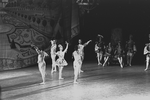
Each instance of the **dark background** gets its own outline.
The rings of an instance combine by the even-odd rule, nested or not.
[[[80,23],[81,27],[81,33],[72,40],[72,44],[70,47],[67,55],[70,55],[73,50],[74,45],[78,44],[77,43],[77,41],[80,37],[83,41],[83,43],[84,43],[90,39],[91,39],[94,41],[91,43],[86,47],[85,48],[85,61],[97,61],[96,59],[96,55],[94,51],[94,45],[96,36],[98,33],[103,35],[104,37],[103,41],[104,40],[106,44],[111,41],[110,38],[112,29],[116,28],[120,28],[122,29],[123,37],[123,42],[124,44],[126,40],[127,41],[129,34],[132,34],[133,36],[133,40],[135,41],[137,48],[137,52],[135,56],[134,55],[133,63],[136,64],[145,64],[145,57],[143,54],[143,50],[146,42],[147,44],[148,40],[148,35],[150,32],[150,1],[148,0],[139,0],[141,1],[135,0],[101,0],[96,8],[92,10],[88,13],[86,13],[80,17],[81,21]],[[71,60],[69,56],[65,59]]]

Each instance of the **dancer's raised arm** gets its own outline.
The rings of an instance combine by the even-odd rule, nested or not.
[[[66,54],[68,47],[68,42],[66,42],[66,47],[64,51]]]
[[[92,40],[87,41],[85,44],[84,42],[84,46],[88,45]]]
[[[31,43],[31,47],[34,47],[37,53],[39,54],[40,52],[39,48],[36,46],[32,44]]]

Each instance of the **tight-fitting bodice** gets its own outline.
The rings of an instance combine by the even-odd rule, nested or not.
[[[148,46],[145,46],[144,51],[144,55],[147,54],[145,55],[150,55],[150,45],[146,45]]]
[[[119,54],[123,53],[122,52],[122,50],[121,46],[118,45],[116,49],[116,53]]]
[[[43,62],[44,62],[44,59],[46,55],[45,52],[40,52],[38,56],[38,63]]]
[[[97,42],[95,45],[95,51],[100,50],[98,51],[103,51],[104,47],[104,43],[102,42]]]
[[[82,55],[84,52],[84,45],[80,44],[78,44],[79,55],[80,53]]]
[[[59,51],[56,53],[59,58],[57,59],[64,59],[65,53],[66,52],[60,51]]]
[[[54,55],[55,55],[56,51],[56,46],[57,48],[56,44],[54,45],[52,45],[51,48],[51,54]]]
[[[75,61],[81,60],[81,56],[76,52],[78,51],[74,51],[73,54]]]
[[[113,52],[112,51],[112,47],[111,46],[107,46],[106,48],[106,52],[109,53]]]
[[[132,50],[133,51],[134,46],[134,42],[132,40],[129,40],[128,42],[127,40],[126,47],[127,50]]]

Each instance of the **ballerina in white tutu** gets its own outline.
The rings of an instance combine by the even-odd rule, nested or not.
[[[59,70],[59,79],[63,79],[62,76],[62,71],[65,65],[66,67],[68,64],[64,58],[65,54],[67,51],[68,47],[68,43],[66,41],[66,47],[64,51],[63,50],[63,46],[60,44],[58,45],[59,49],[58,53],[57,51],[56,54],[58,57],[58,59],[56,61],[56,65],[58,66]]]

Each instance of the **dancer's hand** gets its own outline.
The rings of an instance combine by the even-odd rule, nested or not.
[[[38,47],[37,47],[33,44],[31,44],[31,48],[32,47],[36,49],[38,49]]]
[[[49,56],[47,52],[45,52],[45,56]]]
[[[88,41],[83,45],[85,46],[89,44],[92,40],[90,40]]]
[[[69,44],[67,41],[64,43]]]
[[[90,43],[92,40],[89,40]]]
[[[31,47],[35,47],[35,45],[31,44]]]
[[[86,43],[88,44],[93,40],[90,40]]]

